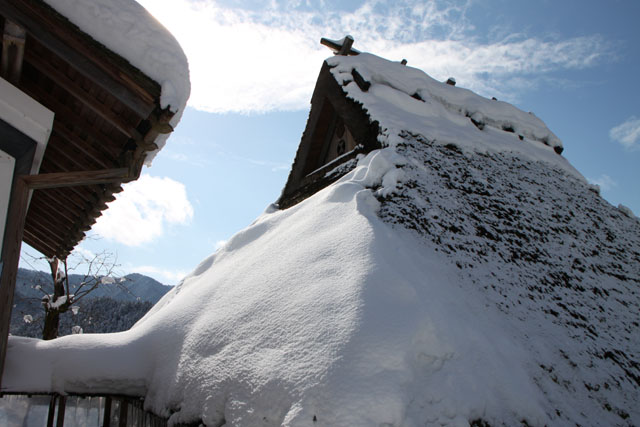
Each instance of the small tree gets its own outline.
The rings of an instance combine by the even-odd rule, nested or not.
[[[60,315],[70,310],[77,313],[77,303],[102,285],[120,285],[122,279],[113,278],[113,272],[116,266],[114,258],[111,254],[104,252],[89,258],[81,255],[79,262],[70,268],[66,259],[60,260],[55,257],[46,259],[50,268],[53,285],[53,292],[49,293],[40,286],[35,287],[43,293],[42,302],[45,313],[42,337],[45,340],[50,340],[58,337],[60,319]],[[86,271],[79,283],[75,285],[70,284],[69,277],[69,271],[81,267]]]

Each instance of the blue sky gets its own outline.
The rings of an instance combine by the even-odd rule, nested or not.
[[[305,124],[313,87],[323,59],[332,54],[318,42],[321,37],[340,38],[346,34],[354,35],[356,48],[393,60],[407,59],[409,64],[439,80],[454,76],[459,84],[486,96],[508,101],[526,111],[534,111],[563,142],[566,157],[589,181],[601,185],[602,195],[614,205],[621,203],[640,215],[640,63],[639,30],[640,2],[633,0],[579,0],[391,1],[325,1],[271,2],[231,0],[143,0],[139,1],[176,36],[189,60],[192,85],[191,97],[183,118],[163,149],[138,182],[130,184],[95,226],[91,238],[80,244],[78,252],[89,255],[106,250],[117,254],[120,273],[141,272],[172,286],[236,232],[250,224],[281,192]]]

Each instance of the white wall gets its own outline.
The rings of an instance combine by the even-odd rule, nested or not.
[[[43,157],[44,153],[53,125],[54,113],[5,80],[0,77],[0,118],[37,142],[37,146],[31,171],[31,174],[37,174]]]
[[[47,143],[53,127],[54,113],[5,80],[0,77],[0,119],[12,126],[35,141],[37,145],[30,173],[37,174],[39,170]],[[10,195],[15,164],[15,159],[0,149],[0,253],[3,243]]]

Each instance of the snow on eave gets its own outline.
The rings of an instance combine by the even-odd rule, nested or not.
[[[174,128],[180,120],[190,94],[189,66],[186,56],[177,41],[170,32],[159,23],[150,13],[134,0],[45,0],[45,2],[94,39],[129,62],[161,86],[160,107],[169,109],[174,115],[169,123]],[[147,154],[146,163],[150,163],[155,155],[164,145],[169,135],[161,134],[154,140],[159,149]]]

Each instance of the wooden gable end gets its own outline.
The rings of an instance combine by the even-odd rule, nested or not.
[[[277,205],[283,210],[296,204],[332,183],[355,167],[355,160],[358,154],[366,153],[380,147],[378,140],[379,126],[377,121],[371,122],[370,117],[362,105],[347,97],[345,92],[332,75],[329,65],[325,61],[320,72],[312,98],[310,114],[288,179]]]

